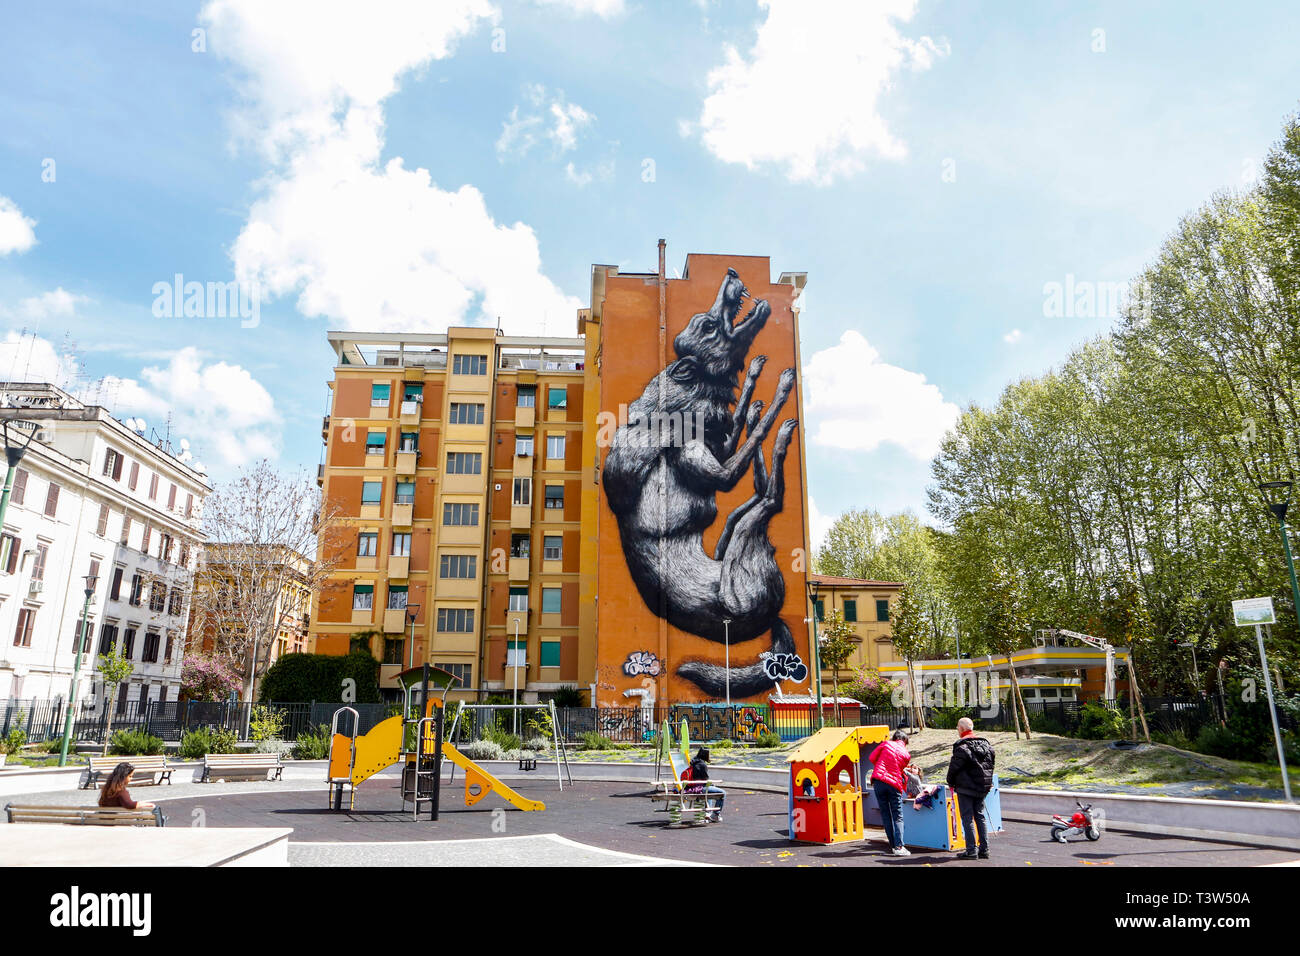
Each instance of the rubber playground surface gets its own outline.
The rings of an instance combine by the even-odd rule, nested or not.
[[[1296,862],[1300,852],[1158,835],[1108,831],[1098,840],[1056,844],[1049,840],[1047,823],[1007,822],[1005,831],[992,837],[990,861],[957,861],[952,852],[915,849],[910,857],[888,856],[881,831],[868,830],[866,841],[828,846],[793,843],[786,836],[786,798],[784,794],[729,789],[722,823],[669,828],[667,813],[655,812],[647,784],[577,781],[560,793],[555,779],[510,780],[517,792],[546,802],[546,811],[523,813],[491,794],[473,808],[464,807],[463,777],[443,789],[438,822],[429,821],[427,804],[419,821],[402,807],[396,774],[385,773],[368,780],[357,792],[355,810],[330,811],[324,786],[305,791],[296,780],[235,792],[204,791],[201,795],[171,798],[150,788],[149,799],[157,799],[173,825],[182,826],[200,814],[207,827],[293,827],[288,856],[292,865],[505,865],[522,866],[704,864],[755,866],[923,866],[968,867],[1010,866],[1133,867],[1252,866]]]

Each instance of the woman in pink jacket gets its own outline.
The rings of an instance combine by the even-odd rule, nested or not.
[[[888,741],[881,742],[868,757],[873,766],[871,781],[882,815],[885,832],[893,855],[906,856],[911,854],[903,844],[903,821],[902,802],[906,789],[904,769],[912,760],[907,746],[909,737],[901,730],[896,730]]]

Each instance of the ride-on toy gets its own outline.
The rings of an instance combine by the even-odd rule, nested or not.
[[[1086,835],[1089,840],[1095,841],[1099,839],[1101,834],[1100,826],[1095,822],[1091,804],[1085,806],[1076,801],[1077,811],[1068,818],[1061,815],[1053,815],[1051,829],[1052,839],[1060,843],[1067,843],[1068,837],[1082,834]]]

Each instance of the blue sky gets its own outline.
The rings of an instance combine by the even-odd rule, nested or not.
[[[571,334],[594,261],[650,270],[658,237],[667,238],[671,270],[691,251],[771,255],[774,271],[809,272],[802,322],[811,496],[824,519],[850,507],[923,510],[931,453],[960,406],[992,401],[1010,379],[1041,373],[1112,322],[1113,315],[1046,316],[1044,285],[1124,283],[1151,257],[1179,219],[1220,189],[1244,188],[1300,96],[1299,11],[1292,4],[911,2],[684,0],[452,0],[338,5],[215,0],[205,3],[141,3],[125,18],[110,3],[4,6],[0,27],[0,374],[52,377],[158,429],[170,425],[217,479],[263,454],[288,467],[315,465],[332,355],[322,336],[326,328],[439,328],[500,318],[507,332]],[[223,317],[156,317],[154,286],[177,274],[195,282],[256,281],[260,296],[256,328]]]

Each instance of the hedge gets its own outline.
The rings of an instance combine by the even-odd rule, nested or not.
[[[292,653],[282,656],[267,672],[261,684],[261,702],[337,701],[342,699],[343,681],[351,677],[356,683],[356,702],[365,703],[379,702],[379,662],[367,651],[355,650],[345,656],[301,653]]]

